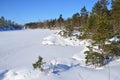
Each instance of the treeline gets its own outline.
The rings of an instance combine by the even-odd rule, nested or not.
[[[79,13],[77,13],[73,14],[72,18],[69,18],[65,20],[62,16],[62,15],[61,13],[58,19],[54,19],[46,20],[42,22],[34,22],[26,23],[25,26],[27,28],[35,29],[36,28],[42,28],[57,29],[63,29],[67,26],[73,27],[77,29],[81,27],[81,25],[82,27],[85,22],[86,17],[88,17],[88,13],[85,7],[86,6],[84,6]]]
[[[54,19],[48,20],[42,22],[38,22],[30,23],[25,24],[26,28],[44,28],[57,29],[55,28],[63,29],[64,34],[62,35],[67,36],[71,36],[73,31],[76,30],[77,30],[83,33],[82,35],[76,36],[80,39],[91,39],[91,45],[87,47],[90,48],[88,49],[90,50],[85,52],[86,57],[86,63],[87,65],[91,65],[102,66],[106,64],[115,57],[116,57],[120,56],[120,46],[119,44],[115,44],[111,42],[110,44],[106,44],[107,41],[109,41],[109,39],[116,35],[120,35],[120,0],[98,0],[94,5],[91,12],[88,12],[85,6],[81,9],[79,13],[74,13],[72,17],[65,20],[61,17],[63,16],[61,14],[58,19]],[[111,8],[109,9],[108,10],[108,6],[111,2]],[[97,47],[99,48],[96,48]]]
[[[10,20],[6,20],[3,16],[1,16],[0,21],[0,31],[15,30],[18,30],[23,28],[23,26],[16,23]]]
[[[62,15],[60,15],[58,19],[54,19],[48,20],[41,22],[33,22],[25,24],[25,27],[28,28],[34,29],[37,28],[49,28],[49,29],[62,28],[64,25],[64,18],[63,20]]]

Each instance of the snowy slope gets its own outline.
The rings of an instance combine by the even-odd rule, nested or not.
[[[104,67],[100,68],[89,68],[85,66],[84,59],[84,55],[83,53],[86,49],[86,45],[88,45],[88,41],[84,40],[85,41],[77,41],[67,39],[68,43],[64,41],[66,41],[67,40],[63,38],[54,34],[55,33],[59,31],[57,30],[51,30],[45,29],[47,30],[41,30],[38,29],[34,30],[26,30],[16,31],[0,32],[0,80],[109,80],[109,74],[110,76],[110,80],[120,80],[120,75],[119,77],[120,71],[120,60],[117,60],[112,62]],[[52,70],[46,70],[45,72],[41,72],[38,70],[34,70],[32,66],[32,62],[33,64],[37,59],[39,55],[43,57],[44,61],[48,63],[45,65],[49,68],[51,63],[54,64],[56,63],[56,67],[55,71],[57,72],[50,71]],[[48,45],[42,43],[50,42],[52,41],[56,41],[54,45]],[[78,46],[73,46],[76,44]],[[109,73],[110,70],[110,75]],[[74,45],[73,43],[74,41]]]

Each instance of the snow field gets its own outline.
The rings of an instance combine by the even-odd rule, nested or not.
[[[88,67],[85,65],[85,61],[84,56],[85,58],[84,51],[88,50],[87,49],[86,46],[89,45],[89,40],[79,40],[74,37],[68,38],[64,38],[56,34],[59,31],[57,30],[51,30],[45,29],[47,30],[41,29],[43,30],[37,29],[35,30],[28,30],[14,31],[0,32],[1,39],[0,40],[0,80],[109,80],[109,74],[110,76],[110,80],[120,80],[119,73],[120,75],[120,60],[115,60],[111,62],[107,65],[103,67],[100,68]],[[46,62],[45,67],[46,68],[45,72],[41,72],[38,70],[34,70],[32,66],[32,65],[38,58],[38,56],[42,56],[44,61]],[[55,67],[54,69],[51,67]]]

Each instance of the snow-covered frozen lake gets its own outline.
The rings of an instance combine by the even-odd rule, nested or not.
[[[42,44],[43,40],[48,36],[56,33],[59,30],[37,29],[35,30],[28,30],[12,31],[0,32],[0,80],[42,80],[109,80],[109,75],[110,75],[110,80],[120,80],[120,75],[119,77],[120,71],[120,60],[116,60],[112,62],[104,67],[98,69],[88,68],[84,66],[81,66],[84,64],[83,60],[84,62],[83,55],[84,57],[83,50],[85,49],[85,45],[83,44],[76,46],[69,45],[65,46],[59,45],[46,45]],[[63,65],[59,65],[59,67],[64,67],[62,68],[67,69],[59,73],[59,76],[57,73],[57,75],[52,73],[46,74],[33,69],[32,65],[37,59],[39,55],[43,57],[44,61],[49,62],[47,63],[54,61],[52,60],[57,60],[58,62],[62,64]],[[67,65],[73,64],[73,66],[72,68]],[[74,60],[71,58],[75,57],[78,60]],[[110,74],[109,74],[109,70],[110,70]]]
[[[71,58],[74,53],[78,53],[80,51],[79,47],[69,46],[62,46],[58,45],[54,46],[55,45],[51,46],[41,44],[42,41],[44,37],[45,37],[56,32],[57,31],[43,30],[22,30],[24,31],[20,30],[22,31],[14,31],[0,32],[0,70],[7,69],[15,68],[20,67],[31,67],[32,63],[36,60],[39,55],[40,55],[46,60],[44,61],[49,61],[55,58],[64,58],[68,57],[66,58]]]

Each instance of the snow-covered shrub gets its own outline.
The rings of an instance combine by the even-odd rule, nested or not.
[[[105,51],[107,56],[112,57],[116,56],[120,56],[120,46],[118,45],[112,44],[108,44],[106,45],[105,46],[104,51]]]
[[[85,57],[87,66],[88,65],[92,65],[99,66],[103,66],[104,64],[104,55],[99,52],[93,51],[91,47],[88,47],[89,49],[90,50],[85,52],[86,56]]]
[[[63,37],[67,38],[67,36],[68,38],[67,31],[63,30],[58,33],[58,34]]]
[[[86,63],[87,65],[102,66],[107,64],[111,61],[115,59],[115,57],[120,57],[120,46],[115,44],[106,44],[104,45],[98,49],[95,49],[95,47],[88,46],[88,48],[89,50],[85,52],[85,53],[86,57],[85,55]]]
[[[112,44],[117,44],[115,45],[120,44],[120,35],[116,35],[114,36],[110,39],[109,40],[108,42]]]
[[[67,25],[65,26],[67,33],[67,34],[69,37],[73,35],[72,34],[74,30],[73,26],[71,25]]]

